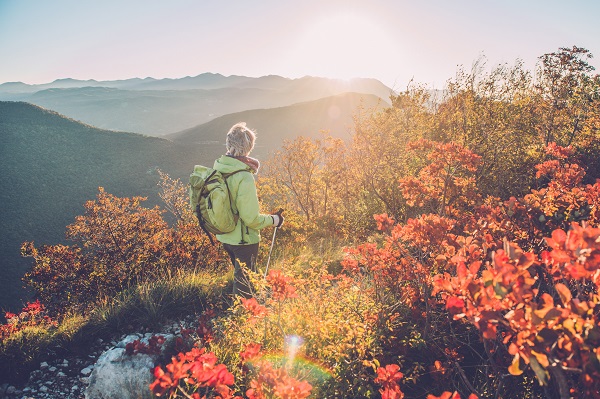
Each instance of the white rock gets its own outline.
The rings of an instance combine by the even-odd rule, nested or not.
[[[121,348],[114,348],[101,355],[89,379],[89,385],[85,392],[85,399],[106,399],[117,398],[126,399],[149,398],[153,397],[148,387],[151,382],[151,375],[150,371],[154,365],[154,358],[146,354],[137,354],[131,357],[125,353],[125,349]]]
[[[66,377],[66,374],[63,372],[58,372],[57,375],[57,377]]]
[[[74,385],[71,389],[71,391],[75,391],[79,389],[79,386],[78,385]]]
[[[46,386],[41,386],[39,389],[39,391],[43,393],[48,392],[48,387]]]
[[[44,362],[40,363],[40,369],[43,369],[41,370],[48,368],[48,364],[47,362]]]
[[[17,389],[13,386],[8,386],[8,388],[6,388],[6,393],[9,394],[14,394],[16,390]]]
[[[92,372],[93,368],[93,366],[89,366],[81,370],[81,374],[85,376],[89,376]]]
[[[137,335],[129,335],[114,347],[102,354],[94,366],[94,369],[89,378],[89,385],[85,391],[85,399],[110,399],[115,398],[124,399],[153,398],[149,386],[153,380],[151,370],[154,366],[157,355],[140,354],[126,355],[125,345],[141,337]],[[173,339],[173,335],[162,335],[168,340]],[[148,337],[140,340],[148,345]]]
[[[58,369],[55,367],[50,367],[48,370],[51,372],[54,372]]]
[[[136,334],[133,334],[126,336],[124,339],[114,346],[116,346],[116,348],[125,348],[127,344],[133,342],[137,340],[141,340],[142,338],[140,335]]]

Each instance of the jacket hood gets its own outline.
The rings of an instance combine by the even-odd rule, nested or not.
[[[255,174],[255,171],[249,166],[245,163],[235,158],[229,156],[223,155],[219,159],[215,160],[213,168],[217,170],[222,173],[230,173],[235,172],[241,170],[248,170]]]

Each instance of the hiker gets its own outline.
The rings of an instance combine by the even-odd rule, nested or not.
[[[247,298],[251,296],[251,287],[240,266],[240,262],[245,264],[251,270],[256,272],[256,260],[258,253],[260,237],[259,230],[269,226],[281,227],[284,221],[281,213],[270,215],[260,213],[256,187],[253,174],[258,172],[260,164],[258,160],[248,156],[254,147],[256,136],[254,132],[246,127],[246,123],[241,122],[234,125],[227,134],[226,141],[226,154],[215,161],[213,168],[224,174],[230,173],[241,170],[248,170],[249,173],[239,172],[231,175],[226,179],[231,198],[231,205],[233,209],[239,216],[235,229],[229,233],[216,235],[231,259],[234,269],[233,294],[243,296]]]

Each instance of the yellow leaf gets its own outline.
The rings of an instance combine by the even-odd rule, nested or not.
[[[537,360],[540,365],[544,368],[550,367],[549,366],[549,361],[546,355],[542,353],[538,353],[538,352],[532,350],[531,352]]]
[[[557,283],[555,287],[560,297],[562,302],[565,306],[571,301],[572,297],[571,291],[570,291],[568,287],[561,283]]]
[[[519,361],[520,357],[518,353],[517,353],[514,358],[512,364],[508,368],[508,372],[512,375],[513,375],[517,376],[522,374],[523,372],[524,371],[519,368]]]

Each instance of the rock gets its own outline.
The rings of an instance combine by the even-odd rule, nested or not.
[[[62,372],[58,372],[57,375],[57,377],[63,378],[67,376],[66,375],[65,373],[61,371]]]
[[[8,386],[6,389],[5,393],[11,395],[15,393],[16,389],[14,386]]]
[[[53,373],[56,372],[57,368],[55,367],[50,367],[48,370]]]
[[[38,391],[43,393],[48,392],[48,387],[44,385],[45,386],[42,386],[38,389],[40,390]]]
[[[154,366],[157,355],[138,353],[134,355],[126,355],[125,345],[138,339],[147,344],[149,338],[142,338],[138,335],[129,335],[114,347],[102,354],[96,363],[89,379],[89,385],[85,391],[85,399],[107,399],[118,398],[123,399],[154,398],[148,386],[152,383],[151,370]],[[172,335],[160,334],[168,340],[174,339]]]
[[[72,385],[71,391],[75,391],[79,389],[79,386],[78,385],[74,385],[73,387]]]
[[[47,368],[48,368],[48,364],[47,362],[44,362],[40,363],[40,369],[43,370]]]
[[[80,373],[85,376],[89,376],[92,372],[93,367],[91,366],[85,367],[87,368],[82,369]]]
[[[143,337],[138,334],[131,334],[122,339],[119,343],[114,346],[117,348],[125,348],[127,344],[137,340],[141,340]],[[149,341],[145,340],[146,344]]]

